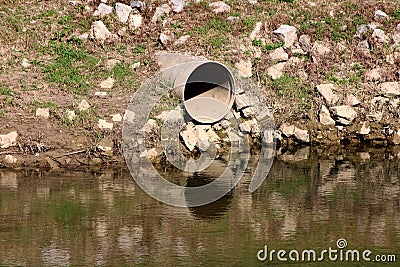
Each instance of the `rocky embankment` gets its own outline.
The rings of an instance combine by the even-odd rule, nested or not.
[[[378,8],[367,23],[357,25],[351,42],[317,39],[297,25],[282,24],[271,30],[263,21],[254,22],[253,31],[228,49],[233,58],[227,62],[241,73],[241,77],[253,79],[270,101],[270,107],[276,121],[275,137],[278,147],[286,149],[295,145],[400,146],[400,24],[393,28],[385,28],[393,18]],[[40,142],[28,143],[28,127],[21,128],[13,125],[12,121],[6,122],[0,133],[0,166],[17,168],[30,166],[54,168],[74,166],[123,163],[121,148],[121,131],[124,119],[124,110],[118,109],[113,110],[97,116],[88,128],[96,137],[80,149],[60,148],[54,140],[53,146],[45,146]],[[170,17],[183,13],[189,3],[182,0],[173,0],[150,8],[149,4],[141,1],[111,4],[106,1],[96,2],[94,7],[79,1],[68,1],[73,7],[84,4],[86,12],[95,18],[88,29],[79,29],[64,42],[77,39],[84,44],[117,44],[126,37],[145,27],[146,23],[159,26],[157,36],[160,49],[152,54],[155,61],[163,50],[176,53],[196,36],[189,34],[173,34],[181,26]],[[248,136],[254,146],[258,146],[261,133],[256,114],[245,91],[235,96],[233,108],[226,118],[212,125],[202,125],[191,122],[186,124],[180,133],[181,145],[187,156],[209,149],[210,142],[217,144],[218,152],[222,154],[227,152],[230,142],[228,134],[233,132],[241,137]],[[109,98],[109,92],[115,87],[116,79],[111,76],[99,82],[97,89],[90,98],[83,96],[71,106],[63,110],[61,116],[55,116],[52,107],[36,107],[34,116],[44,124],[63,123],[75,127],[73,123],[93,109],[93,101],[101,112],[104,99]],[[144,132],[152,138],[147,151],[142,156],[158,161],[162,160],[162,151],[155,140],[160,137],[160,127],[170,111],[165,108],[147,122]],[[207,4],[207,11],[233,25],[239,21],[238,16],[232,14],[232,6],[220,1]],[[74,130],[68,129],[68,135],[61,130],[53,131],[59,138],[73,141],[76,135],[85,136],[88,132],[70,134]],[[129,101],[130,95],[116,100],[109,99],[111,106]],[[20,66],[26,70],[32,69],[32,61],[24,58]],[[106,68],[111,69],[121,61],[111,58],[106,61]],[[110,17],[114,17],[121,27],[108,28]],[[143,62],[133,62],[131,69],[136,71],[143,66]],[[339,30],[343,33],[352,31],[343,24]],[[239,120],[238,126],[232,127],[232,120]],[[315,8],[315,3],[309,2],[307,8]],[[328,14],[333,22],[337,13]],[[202,6],[198,0],[189,4]],[[250,5],[258,5],[257,1],[251,1]],[[225,27],[218,24],[215,28]],[[83,119],[84,125],[89,120]],[[326,71],[328,64],[331,69]]]

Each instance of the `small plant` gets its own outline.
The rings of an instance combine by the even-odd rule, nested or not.
[[[210,43],[211,45],[214,49],[219,48],[220,48],[226,44],[227,40],[228,39],[224,36],[215,36],[215,37],[210,39]]]
[[[280,42],[279,42],[275,44],[276,43],[271,43],[267,44],[262,48],[267,51],[274,50],[278,48],[283,46],[284,44],[284,42],[282,41]]]
[[[178,23],[180,22],[174,22],[176,23],[172,23],[171,26],[175,29],[182,28],[180,24]]]
[[[253,45],[259,47],[261,47],[263,42],[262,41],[261,39],[253,39],[252,42]]]
[[[146,45],[144,44],[140,44],[138,45],[134,48],[133,48],[132,52],[135,56],[136,55],[140,54],[145,53],[146,49]]]
[[[14,92],[7,86],[0,86],[0,95],[3,95],[10,96],[14,95]]]

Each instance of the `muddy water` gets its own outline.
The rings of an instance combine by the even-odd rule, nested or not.
[[[266,245],[271,249],[297,250],[312,249],[321,251],[330,247],[337,249],[336,241],[340,238],[346,238],[348,249],[371,250],[374,254],[397,255],[397,263],[371,263],[361,262],[350,266],[400,266],[400,160],[382,150],[370,154],[355,152],[321,156],[306,150],[302,151],[277,158],[267,179],[259,189],[251,195],[248,191],[249,177],[255,161],[251,162],[246,176],[231,193],[219,201],[208,206],[197,208],[174,208],[155,201],[137,187],[126,170],[109,169],[96,171],[46,172],[36,170],[13,172],[0,169],[0,265],[21,266],[260,266],[273,265],[269,260],[262,262],[257,259],[257,252]],[[344,266],[343,262],[329,262],[327,256],[324,262],[309,264],[302,262],[297,266]],[[213,178],[206,172],[183,178],[194,182]],[[167,171],[171,179],[182,183],[177,172]],[[275,257],[273,263],[286,266]]]

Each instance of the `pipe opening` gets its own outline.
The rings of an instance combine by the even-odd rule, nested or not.
[[[229,111],[232,106],[234,98],[234,83],[232,75],[228,69],[219,63],[213,62],[207,62],[195,68],[187,79],[183,92],[183,98],[185,107],[189,115],[194,119],[202,123],[213,123],[223,118]]]

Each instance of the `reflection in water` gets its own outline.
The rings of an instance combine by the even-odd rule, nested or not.
[[[209,205],[190,209],[168,206],[154,200],[137,187],[126,170],[116,170],[69,172],[52,172],[24,171],[20,172],[0,171],[0,265],[43,266],[201,266],[211,266],[223,262],[228,266],[260,266],[255,254],[267,243],[270,248],[297,249],[311,248],[322,249],[333,246],[338,238],[346,238],[351,248],[369,249],[377,253],[392,253],[400,256],[400,171],[399,158],[382,151],[327,154],[315,154],[308,148],[303,148],[276,158],[268,177],[261,187],[251,195],[248,191],[252,171],[257,160],[251,161],[244,178],[228,195]],[[192,175],[176,172],[165,172],[173,182],[193,186],[211,182],[222,171],[217,163],[212,169]],[[327,263],[321,263],[322,266],[334,266]],[[191,202],[190,197],[186,195],[186,201]]]

